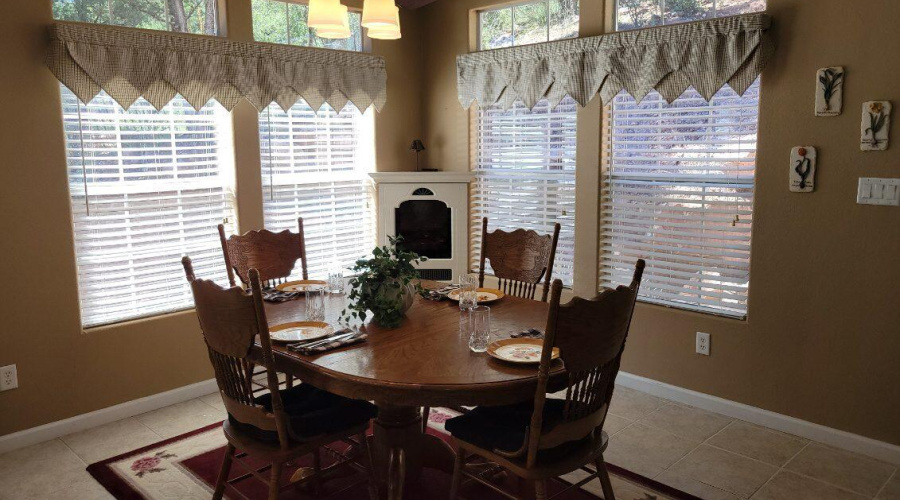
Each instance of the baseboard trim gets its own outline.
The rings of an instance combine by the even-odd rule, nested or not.
[[[892,444],[755,407],[694,391],[625,372],[619,372],[617,380],[618,385],[639,390],[657,396],[799,436],[900,466],[900,446]],[[214,392],[217,387],[214,378],[186,386],[73,417],[17,432],[0,437],[0,454],[39,443],[196,398]]]
[[[848,451],[854,452],[900,466],[900,446],[899,446],[770,411],[683,388],[625,372],[618,372],[617,384],[654,395],[770,428],[820,442]]]
[[[0,437],[0,454],[60,437],[175,404],[190,400],[216,391],[217,387],[215,380],[211,379],[161,393],[130,401],[110,407],[6,435]]]

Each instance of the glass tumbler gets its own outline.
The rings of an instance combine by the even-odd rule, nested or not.
[[[340,294],[344,292],[344,277],[342,268],[337,263],[333,263],[328,274],[328,285],[330,293]]]
[[[307,289],[305,293],[306,309],[306,320],[322,322],[325,320],[325,288],[317,287]]]
[[[474,274],[462,274],[459,279],[460,286],[459,299],[459,306],[461,310],[468,310],[477,306],[477,295],[478,277]]]
[[[477,306],[469,310],[469,320],[468,324],[469,332],[469,349],[477,353],[485,352],[490,342],[491,329],[490,310],[489,306]]]

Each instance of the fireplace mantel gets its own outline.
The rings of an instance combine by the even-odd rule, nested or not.
[[[434,183],[468,183],[473,181],[475,177],[474,173],[470,172],[378,172],[369,174],[376,184],[383,183],[413,184]]]

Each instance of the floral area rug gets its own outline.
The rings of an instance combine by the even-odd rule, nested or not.
[[[226,442],[220,424],[213,425],[90,465],[87,470],[118,500],[206,500],[211,498],[214,484],[224,455]],[[609,463],[609,469],[618,500],[697,500],[695,497],[616,466]],[[281,493],[280,500],[306,500],[330,497],[335,500],[369,500],[363,474],[351,471],[326,482],[318,495],[306,489],[292,488]],[[437,499],[448,497],[450,476],[437,470],[425,469],[422,478],[404,495],[410,499]],[[229,487],[225,497],[231,499],[247,498],[253,500],[267,498],[266,485],[252,477],[236,482],[237,492]],[[432,409],[429,420],[429,433],[449,440],[443,423],[457,414],[452,409]],[[595,500],[601,498],[599,481],[595,480],[578,489],[573,489],[557,498],[561,500]],[[473,482],[462,489],[461,497],[471,500],[499,500],[505,497]],[[549,493],[553,495],[586,475],[572,474],[549,484]],[[286,468],[283,481],[290,477],[297,468],[311,466],[311,460],[307,457]],[[515,488],[515,478],[508,477],[497,484],[504,488]],[[232,468],[232,478],[245,475],[246,471],[236,463]],[[328,453],[323,453],[323,467],[334,462]],[[341,445],[333,445],[334,450],[341,451]],[[253,456],[244,459],[253,464]]]

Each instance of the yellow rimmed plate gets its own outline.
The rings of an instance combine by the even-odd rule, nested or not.
[[[310,341],[320,339],[332,334],[335,330],[332,326],[324,322],[291,322],[270,327],[270,336],[271,340],[279,342],[287,342]]]
[[[524,364],[534,364],[540,362],[543,348],[543,339],[511,338],[496,341],[490,344],[487,349],[487,353],[494,358],[511,363]],[[557,359],[559,356],[559,349],[554,346],[551,359]]]
[[[327,285],[327,281],[317,280],[296,280],[277,285],[275,288],[280,291],[285,292],[304,292],[311,289],[316,289],[325,287]]]
[[[483,288],[476,288],[477,298],[477,304],[488,304],[501,299],[506,296],[500,289]],[[448,293],[447,297],[452,300],[459,301],[460,290],[454,290]]]

